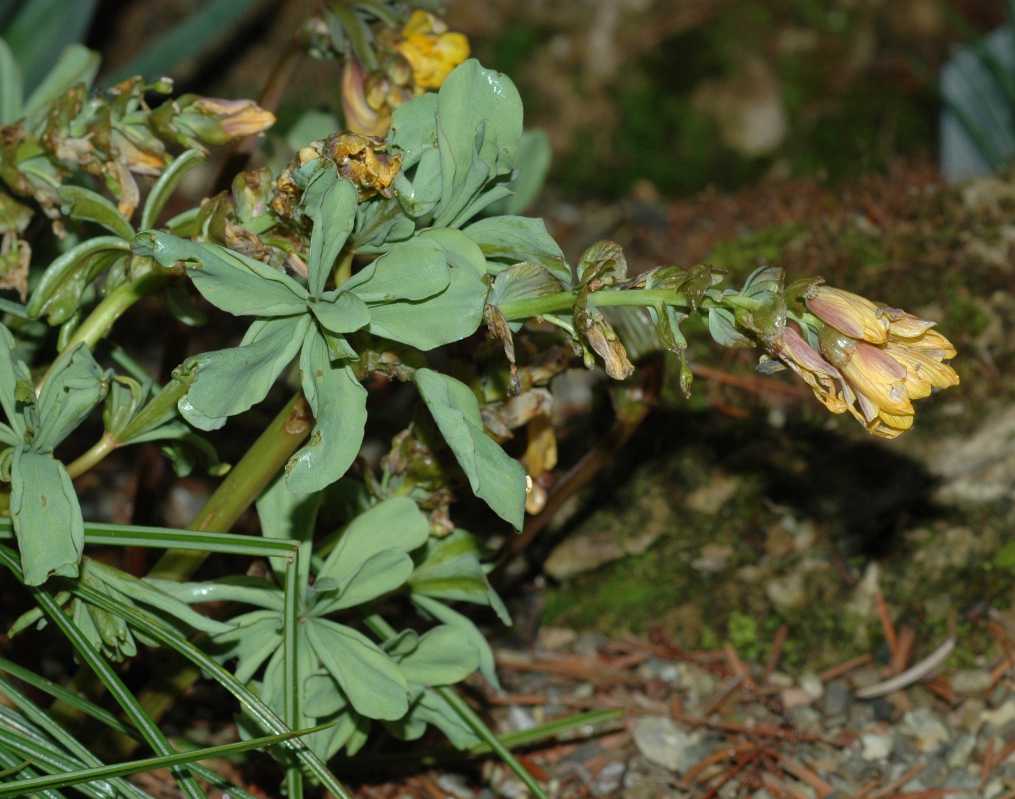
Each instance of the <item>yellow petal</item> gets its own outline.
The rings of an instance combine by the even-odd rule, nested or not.
[[[844,290],[826,286],[816,286],[807,296],[805,301],[809,310],[823,321],[840,332],[853,338],[881,345],[888,339],[889,320],[885,312],[871,301],[863,297]]]

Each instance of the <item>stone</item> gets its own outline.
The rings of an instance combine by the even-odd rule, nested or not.
[[[1015,722],[1015,698],[1014,696],[995,709],[990,711],[986,711],[983,715],[983,721],[995,729],[999,730],[1010,723]]]
[[[822,710],[828,717],[843,716],[848,712],[851,697],[851,693],[847,684],[841,680],[833,680],[826,685],[822,704]]]
[[[914,709],[904,715],[900,727],[902,733],[912,738],[918,750],[924,753],[934,753],[950,740],[951,734],[948,729],[932,710],[924,707]]]
[[[781,611],[786,612],[802,608],[808,602],[808,595],[805,584],[803,573],[797,569],[783,576],[773,578],[766,584],[766,594],[775,607]]]
[[[957,738],[955,742],[949,748],[945,758],[945,761],[950,768],[957,769],[964,767],[971,762],[974,749],[976,745],[976,737],[970,734],[963,734]]]
[[[814,700],[820,699],[824,692],[824,687],[820,677],[812,672],[808,672],[801,676],[800,685],[801,689],[807,693]]]
[[[950,683],[953,690],[957,693],[964,695],[971,695],[983,693],[990,688],[992,681],[990,672],[982,670],[971,669],[957,671],[951,678]]]
[[[862,748],[861,756],[866,761],[884,760],[888,758],[894,749],[894,736],[890,733],[885,732],[883,733],[865,733],[860,736]]]
[[[780,692],[780,698],[784,707],[787,711],[812,704],[815,700],[815,697],[801,687],[790,687]]]
[[[700,760],[701,755],[695,751],[701,740],[701,733],[689,733],[679,727],[669,718],[660,716],[647,716],[637,719],[632,728],[632,734],[637,748],[646,759],[653,763],[678,773],[682,773]]]
[[[685,507],[693,511],[710,515],[716,514],[736,493],[741,483],[738,478],[720,473],[715,473],[701,486],[690,492],[683,501]]]

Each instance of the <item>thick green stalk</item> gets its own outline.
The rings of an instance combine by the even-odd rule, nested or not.
[[[67,342],[65,348],[72,348],[82,342],[92,350],[98,342],[108,334],[116,320],[140,299],[162,287],[172,274],[155,266],[115,289],[101,301],[78,327]],[[50,368],[37,385],[37,392],[48,378],[52,369]]]
[[[673,305],[687,305],[687,299],[682,293],[667,289],[603,289],[590,295],[590,302],[598,307],[623,306],[655,306],[660,304]],[[508,321],[515,321],[545,314],[569,311],[574,307],[578,292],[557,292],[539,297],[503,303],[497,307]]]
[[[107,432],[91,447],[66,467],[69,476],[73,479],[80,476],[95,466],[118,447],[118,443],[111,434]]]
[[[297,393],[279,413],[225,478],[189,526],[192,531],[228,532],[243,513],[258,497],[307,437],[312,429],[313,419],[302,393]],[[163,555],[148,575],[160,579],[186,579],[201,565],[207,556],[205,552],[170,550]]]

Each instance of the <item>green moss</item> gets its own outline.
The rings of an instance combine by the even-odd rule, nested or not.
[[[806,240],[809,234],[806,226],[799,223],[790,223],[766,228],[743,235],[731,241],[721,243],[714,248],[705,261],[710,264],[727,269],[735,276],[748,273],[761,264],[778,263],[781,259],[786,248],[792,244]]]
[[[741,656],[753,661],[757,659],[760,653],[761,645],[758,635],[758,626],[755,618],[737,611],[731,612],[727,621],[727,638]]]

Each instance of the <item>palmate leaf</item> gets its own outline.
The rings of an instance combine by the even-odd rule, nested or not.
[[[309,642],[320,661],[340,686],[357,712],[371,719],[392,720],[402,717],[408,711],[408,685],[397,665],[375,644],[356,630],[329,620],[317,618],[306,623]]]
[[[451,685],[463,681],[479,667],[480,656],[469,637],[460,628],[450,625],[441,625],[428,631],[419,638],[416,648],[399,662],[399,667],[410,685],[429,686]]]
[[[404,497],[394,497],[384,501],[356,517],[347,528],[317,573],[317,581],[328,580],[335,584],[335,599],[323,599],[314,608],[314,614],[324,614],[355,605],[398,587],[407,580],[412,571],[412,563],[407,554],[423,545],[428,539],[430,526],[426,517],[412,501]]]
[[[480,548],[475,538],[465,530],[458,529],[444,538],[428,540],[422,556],[410,580],[413,593],[441,599],[474,603],[491,607],[506,626],[511,624],[510,615],[500,598],[490,585],[480,559]]]
[[[349,366],[341,362],[332,362],[328,344],[316,328],[309,327],[305,334],[300,361],[301,379],[304,394],[314,414],[316,423],[308,444],[295,453],[285,467],[287,487],[296,494],[306,494],[320,490],[334,482],[345,473],[357,455],[361,446],[367,417],[366,405],[367,393]]]
[[[437,600],[414,591],[411,598],[414,604],[425,614],[445,624],[458,628],[462,636],[470,641],[478,654],[478,667],[481,673],[495,689],[502,690],[496,671],[495,658],[488,642],[477,626],[466,616]],[[506,623],[510,624],[509,617]]]
[[[483,280],[485,261],[479,248],[459,231],[446,229],[433,229],[425,232],[408,242],[396,245],[378,260],[376,275],[386,272],[383,282],[372,288],[373,281],[351,289],[355,293],[368,290],[379,291],[381,285],[393,285],[401,274],[406,274],[406,286],[414,286],[419,293],[418,279],[410,276],[421,257],[443,260],[449,278],[445,288],[432,296],[371,304],[369,331],[375,335],[412,346],[425,351],[465,338],[475,332],[481,323],[487,288]],[[440,282],[434,279],[430,286]]]
[[[192,362],[196,367],[196,377],[187,394],[178,401],[178,408],[185,419],[196,427],[205,430],[214,430],[224,425],[227,417],[243,412],[263,400],[283,369],[296,357],[310,324],[308,316],[304,314],[296,317],[256,320],[251,324],[239,347],[209,352],[193,357]]]
[[[478,400],[467,385],[451,377],[429,369],[420,369],[415,372],[415,382],[437,425],[467,477],[474,493],[486,502],[496,514],[520,531],[523,522],[526,487],[526,475],[520,464],[508,456],[498,444],[486,434],[481,419]]]
[[[429,299],[447,289],[450,283],[450,272],[443,248],[436,243],[419,237],[409,242],[396,244],[385,254],[373,261],[346,281],[341,288],[372,306],[395,302],[409,302]]]

